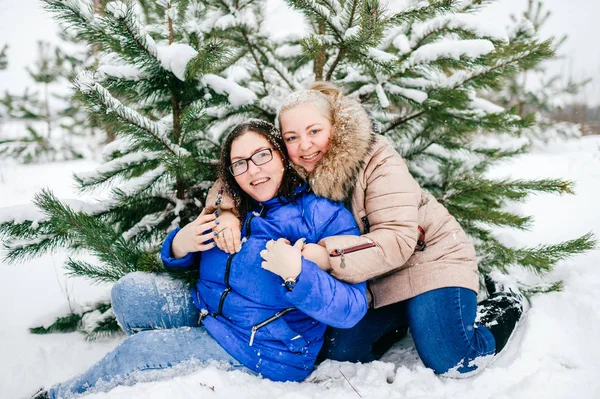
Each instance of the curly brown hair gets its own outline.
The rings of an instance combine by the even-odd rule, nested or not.
[[[234,201],[238,215],[241,217],[245,216],[254,206],[254,200],[246,193],[242,190],[229,170],[231,163],[230,157],[232,144],[237,139],[248,132],[252,132],[263,136],[273,147],[277,151],[281,154],[285,168],[283,178],[276,196],[281,200],[288,202],[294,202],[296,188],[302,185],[304,182],[297,173],[290,165],[288,154],[280,131],[272,124],[268,122],[256,119],[252,119],[236,126],[228,135],[223,142],[221,148],[220,161],[217,167],[218,178],[222,181],[227,192]]]

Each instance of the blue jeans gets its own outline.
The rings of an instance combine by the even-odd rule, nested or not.
[[[352,329],[344,329],[328,328],[324,345],[320,357],[334,360],[366,363],[378,359],[382,354],[373,349],[383,339],[399,329],[409,327],[417,351],[424,365],[436,373],[451,377],[463,377],[482,369],[490,362],[495,352],[495,340],[489,329],[475,322],[477,307],[476,293],[472,290],[456,287],[449,287],[430,291],[399,303],[368,311],[366,316]]]
[[[198,325],[199,312],[193,303],[190,290],[186,285],[167,276],[136,272],[122,277],[112,288],[112,306],[119,324],[127,334],[133,334],[117,347],[85,372],[62,383],[56,384],[49,389],[49,397],[53,399],[89,391],[96,392],[108,391],[118,385],[130,385],[142,381],[150,381],[190,372],[197,366],[210,360],[225,363],[234,368],[247,369],[225,351],[210,335],[205,328]]]

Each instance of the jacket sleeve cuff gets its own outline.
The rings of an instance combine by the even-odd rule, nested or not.
[[[194,257],[194,253],[188,253],[185,257],[181,258],[174,258],[172,255],[171,248],[173,240],[175,236],[181,229],[177,228],[170,233],[165,240],[162,246],[161,251],[161,259],[165,267],[169,269],[180,268],[185,268],[189,267],[193,265]]]
[[[301,306],[305,302],[313,302],[314,298],[311,299],[312,294],[312,290],[319,288],[314,285],[317,277],[316,274],[319,269],[317,265],[312,262],[302,258],[302,272],[296,277],[297,282],[292,290],[286,294],[290,301],[297,306]]]

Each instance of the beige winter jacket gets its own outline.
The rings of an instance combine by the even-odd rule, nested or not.
[[[398,302],[437,288],[456,286],[478,291],[479,279],[474,247],[458,223],[434,197],[422,189],[410,174],[404,161],[384,137],[373,133],[369,117],[360,105],[349,98],[337,104],[333,134],[327,151],[322,160],[310,175],[298,168],[316,194],[335,200],[343,201],[350,207],[363,236],[333,236],[320,241],[330,253],[331,273],[338,279],[352,283],[367,281],[372,298],[372,306],[376,308]],[[218,183],[207,197],[207,206],[214,204]],[[417,241],[421,236],[419,225],[424,230],[425,249],[418,248]]]

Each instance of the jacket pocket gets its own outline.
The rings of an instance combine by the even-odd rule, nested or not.
[[[270,335],[274,338],[281,341],[292,353],[301,353],[305,352],[308,345],[308,343],[302,335],[290,328],[287,322],[283,318],[279,318],[265,326]]]
[[[351,254],[360,251],[372,248],[377,245],[373,242],[362,244],[347,248],[343,248],[331,250],[330,257],[341,257],[340,267],[345,269],[345,255]]]

